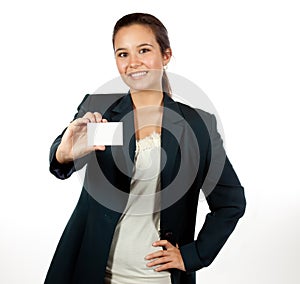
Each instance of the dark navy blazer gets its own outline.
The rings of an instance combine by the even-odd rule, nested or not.
[[[167,239],[174,244],[178,244],[184,261],[186,272],[171,269],[172,284],[196,284],[195,271],[207,266],[212,262],[234,229],[239,219],[244,214],[246,203],[243,189],[222,145],[222,140],[217,130],[215,117],[208,113],[174,101],[164,93],[163,105],[164,109],[161,138],[161,190],[159,198],[160,218],[160,239]],[[50,152],[50,172],[60,179],[66,179],[74,172],[86,165],[84,184],[79,200],[59,242],[45,280],[45,284],[98,284],[103,283],[106,265],[115,228],[127,201],[130,185],[135,149],[133,106],[130,94],[114,94],[86,95],[74,118],[81,117],[88,111],[98,111],[109,121],[123,121],[123,136],[124,142],[123,146],[107,146],[105,151],[96,151],[82,158],[68,164],[58,164],[55,154],[64,132],[53,143]],[[210,211],[207,215],[203,226],[194,240],[198,200],[200,189],[204,192]]]

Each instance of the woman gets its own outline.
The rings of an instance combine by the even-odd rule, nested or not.
[[[167,31],[161,22],[151,14],[135,13],[124,16],[116,23],[113,34],[113,44],[116,62],[120,75],[129,88],[128,94],[94,95],[87,95],[79,107],[73,121],[53,143],[50,153],[50,171],[60,179],[68,178],[72,173],[86,165],[86,171],[83,189],[77,205],[68,223],[59,243],[44,283],[120,283],[124,284],[147,283],[166,284],[195,283],[195,271],[209,265],[216,256],[234,229],[239,219],[244,213],[246,203],[243,189],[225,153],[220,136],[216,129],[216,121],[214,116],[172,100],[169,82],[164,68],[170,61],[172,54]],[[124,146],[105,146],[101,145],[87,146],[87,124],[92,123],[123,122],[124,136]],[[204,192],[211,212],[207,216],[204,224],[195,241],[194,236],[198,198],[201,187]]]

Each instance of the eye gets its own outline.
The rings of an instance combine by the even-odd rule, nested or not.
[[[124,52],[120,52],[119,54],[118,52],[118,57],[125,58],[123,57],[127,57],[128,53]]]
[[[151,50],[147,48],[143,48],[138,52],[141,54],[142,54],[146,53],[150,51]]]

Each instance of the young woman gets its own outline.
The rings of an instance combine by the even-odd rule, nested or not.
[[[80,198],[61,238],[49,269],[45,282],[49,284],[70,283],[94,283],[133,284],[148,283],[163,284],[196,283],[195,271],[209,265],[214,259],[234,229],[239,219],[244,213],[246,203],[243,189],[224,151],[221,138],[216,129],[216,121],[213,115],[172,100],[169,82],[164,68],[170,61],[172,53],[166,28],[157,18],[149,14],[135,13],[124,16],[116,23],[113,34],[113,44],[118,71],[129,88],[128,94],[111,94],[87,95],[79,107],[73,121],[53,143],[50,153],[50,171],[60,179],[68,178],[72,173],[86,165],[85,180]],[[123,146],[87,146],[87,125],[91,122],[96,123],[123,122],[124,140]],[[201,187],[204,192],[211,212],[207,216],[204,224],[196,239],[194,238],[198,198]]]

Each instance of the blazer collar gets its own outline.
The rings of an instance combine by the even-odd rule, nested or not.
[[[167,122],[176,123],[177,123],[184,120],[182,113],[177,102],[176,102],[169,96],[165,93],[164,94],[163,100],[164,110],[164,118]]]
[[[167,108],[172,111],[174,115],[168,115],[167,114],[166,118],[168,122],[176,123],[183,120],[182,113],[179,107],[177,102],[176,102],[169,96],[164,92],[163,95],[163,105],[166,109]],[[112,116],[115,117],[115,115],[120,114],[124,115],[132,111],[133,109],[133,102],[131,96],[130,91],[129,91],[112,110],[116,114]],[[178,114],[180,115],[175,115],[175,113]]]
[[[119,102],[112,110],[113,114],[112,115],[113,118],[120,118],[130,112],[133,111],[133,102],[129,91],[128,93],[123,96]]]

